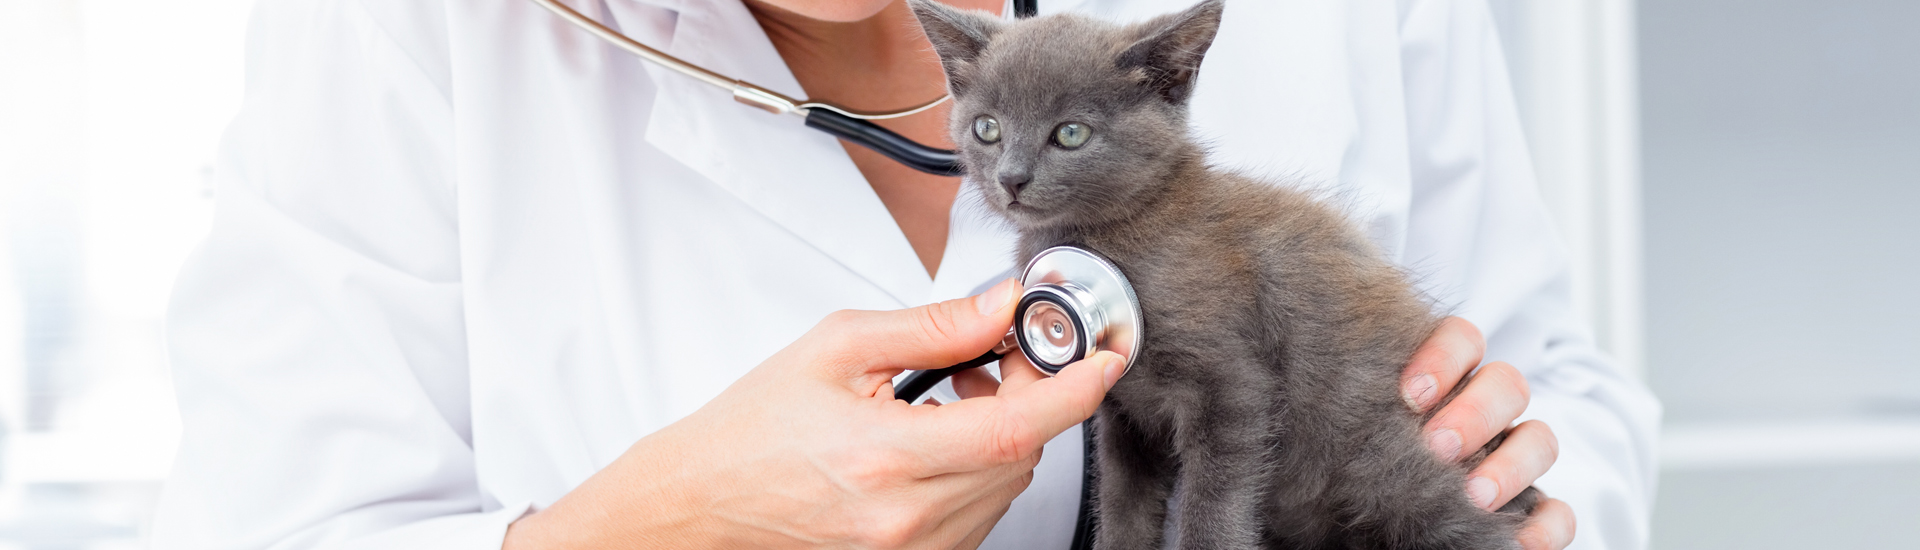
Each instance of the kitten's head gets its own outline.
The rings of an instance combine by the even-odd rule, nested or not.
[[[1194,149],[1186,127],[1187,106],[1203,56],[1218,31],[1223,0],[1205,0],[1188,10],[1124,27],[1076,15],[1056,15],[1008,23],[983,13],[963,11],[929,0],[908,0],[942,60],[954,100],[950,130],[969,184],[978,186],[988,206],[1023,228],[1092,224],[1125,217],[1147,197],[1169,183],[1167,176],[1177,163],[1190,160]]]

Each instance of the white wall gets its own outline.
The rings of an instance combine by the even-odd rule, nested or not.
[[[1630,359],[1641,349],[1646,378],[1668,407],[1653,544],[1657,548],[1711,549],[1912,547],[1920,532],[1920,407],[1920,227],[1920,3],[1907,0],[1663,0],[1628,6],[1621,2],[1489,0],[1502,25],[1545,194],[1581,262],[1580,298],[1606,346]],[[1644,286],[1635,285],[1635,264],[1643,265]],[[1638,105],[1635,121],[1619,120]]]
[[[1920,73],[1920,3],[1907,0],[1665,0],[1647,7],[1644,39],[1650,347],[1655,387],[1668,395],[1670,417],[1679,422],[1920,412],[1920,266]]]
[[[1643,3],[1640,17],[1645,156],[1647,362],[1650,381],[1667,405],[1666,469],[1653,532],[1656,548],[1882,548],[1912,547],[1920,532],[1920,426],[1920,234],[1920,65],[1920,3],[1904,0],[1665,0]]]

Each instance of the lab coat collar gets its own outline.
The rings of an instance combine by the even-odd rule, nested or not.
[[[722,187],[744,203],[883,290],[907,307],[928,301],[933,283],[883,204],[834,138],[806,128],[792,115],[775,115],[736,103],[727,92],[648,63],[647,69],[657,88],[645,136],[652,145]],[[664,50],[689,62],[796,97],[807,97],[777,51],[743,4],[736,0],[684,1],[658,0],[679,7],[673,30]],[[618,22],[626,6],[614,5],[611,10]]]

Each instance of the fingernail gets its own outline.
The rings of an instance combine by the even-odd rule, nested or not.
[[[1126,363],[1125,359],[1117,354],[1106,354],[1106,364],[1104,367],[1104,379],[1105,387],[1110,390],[1114,386],[1124,373],[1126,369]]]
[[[991,315],[1003,309],[1011,300],[1014,287],[1014,282],[1010,279],[1001,282],[975,298],[977,309],[981,315]]]
[[[1466,482],[1466,492],[1472,502],[1477,506],[1483,509],[1490,509],[1493,500],[1496,496],[1498,491],[1497,485],[1489,479],[1482,477],[1473,477]]]
[[[1424,410],[1431,402],[1437,389],[1437,380],[1432,374],[1423,374],[1408,380],[1403,391],[1403,398],[1411,408],[1417,411]]]
[[[1445,460],[1450,462],[1456,459],[1460,451],[1462,445],[1461,436],[1453,429],[1441,429],[1430,434],[1428,443],[1431,450]]]

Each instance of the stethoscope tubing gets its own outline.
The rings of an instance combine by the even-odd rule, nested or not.
[[[912,403],[920,399],[923,395],[941,382],[962,371],[987,365],[1003,358],[1005,353],[990,351],[978,357],[946,368],[915,371],[909,374],[894,389],[894,394],[897,399]]]
[[[878,125],[873,120],[899,117],[921,112],[949,99],[945,96],[912,109],[891,113],[865,114],[823,102],[801,101],[743,80],[735,79],[678,58],[639,42],[576,11],[557,0],[530,0],[575,26],[633,55],[704,83],[729,91],[736,101],[776,114],[789,114],[803,117],[807,126],[869,149],[901,164],[929,174],[958,177],[962,171],[955,151],[921,144]],[[1024,18],[1037,14],[1037,0],[1012,0],[1015,17]]]
[[[955,151],[931,147],[918,143],[869,121],[857,119],[826,109],[812,109],[806,114],[805,125],[822,131],[849,142],[865,147],[904,165],[926,173],[943,176],[958,176],[962,173]]]
[[[875,124],[871,120],[903,116],[926,110],[949,98],[944,96],[932,102],[901,112],[867,115],[821,102],[800,101],[757,85],[718,73],[647,46],[576,11],[556,0],[530,0],[565,20],[612,45],[643,59],[702,82],[729,91],[736,101],[776,114],[788,114],[802,116],[807,126],[869,149],[911,168],[934,175],[955,176],[962,174],[955,151],[921,144]],[[997,348],[974,359],[945,368],[920,371],[907,375],[895,389],[895,396],[910,403],[916,401],[934,386],[961,371],[982,366],[1000,360],[1007,350]],[[1090,549],[1095,522],[1092,507],[1093,462],[1092,430],[1090,426],[1084,431],[1085,471],[1071,550]],[[1010,0],[1016,19],[1037,16],[1037,0]]]
[[[1078,246],[1062,245],[1044,249],[1031,257],[1019,276],[1023,289],[1014,312],[1014,326],[994,347],[976,358],[948,367],[913,371],[895,383],[894,396],[910,403],[917,402],[929,389],[959,372],[992,363],[1017,350],[1045,375],[1052,376],[1072,362],[1084,359],[1099,351],[1113,351],[1127,358],[1127,368],[1139,353],[1143,327],[1139,301],[1127,277],[1117,265],[1099,254]]]

